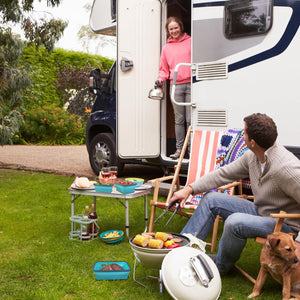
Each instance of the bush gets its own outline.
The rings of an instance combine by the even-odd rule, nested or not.
[[[54,145],[58,144],[62,145],[83,144],[85,135],[85,121],[79,116],[69,113],[62,108],[57,107],[54,105],[47,105],[40,108],[28,111],[24,114],[25,118],[25,124],[21,127],[20,134],[22,140],[26,143],[30,142],[31,143],[49,145]]]

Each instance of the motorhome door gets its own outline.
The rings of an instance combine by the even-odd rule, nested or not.
[[[160,14],[161,6],[160,1],[154,0],[129,0],[123,1],[119,0],[117,7],[117,80],[117,150],[120,157],[133,158],[142,158],[157,157],[160,152],[160,100],[155,101],[148,98],[149,91],[153,86],[158,75],[160,52]]]

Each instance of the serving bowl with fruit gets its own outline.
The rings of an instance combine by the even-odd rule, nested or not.
[[[136,183],[131,182],[124,180],[118,180],[115,182],[116,190],[124,194],[134,193],[137,185]]]

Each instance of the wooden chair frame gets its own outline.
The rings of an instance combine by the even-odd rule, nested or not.
[[[188,144],[190,136],[193,131],[191,125],[188,129],[182,150],[182,151],[177,164],[175,167],[175,171],[174,175],[167,176],[150,180],[147,182],[154,184],[153,199],[149,202],[152,206],[151,210],[151,214],[149,224],[149,232],[153,232],[154,222],[155,218],[156,206],[158,202],[159,191],[160,183],[165,181],[172,180],[172,181],[165,204],[168,205],[173,194],[175,190],[179,190],[180,188],[179,178],[179,174],[182,163]],[[235,195],[234,194],[235,187],[238,187],[238,195],[242,197],[242,184],[241,180],[219,187],[218,192],[221,192],[227,189],[231,188],[231,195]],[[211,248],[211,252],[214,252],[216,247],[217,239],[218,225],[221,218],[217,216],[214,223],[213,228],[212,239],[211,243],[207,243]],[[179,209],[177,213],[181,216],[187,217],[189,218],[194,213],[185,211]],[[175,210],[173,208],[171,211]]]

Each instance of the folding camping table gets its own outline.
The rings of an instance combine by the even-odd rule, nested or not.
[[[68,189],[71,196],[71,217],[75,215],[75,200],[82,196],[92,196],[94,201],[95,209],[96,211],[96,202],[97,198],[114,198],[125,207],[125,224],[126,234],[129,239],[129,199],[131,199],[143,196],[144,198],[144,209],[145,229],[146,232],[148,225],[148,195],[151,191],[151,188],[136,191],[133,193],[127,194],[123,194],[115,190],[115,187],[111,193],[98,192],[93,189],[87,190],[80,189],[75,189],[71,187]]]

